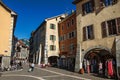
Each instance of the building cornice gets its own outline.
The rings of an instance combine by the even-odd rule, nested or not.
[[[75,0],[71,3],[76,4],[80,2],[84,0]]]

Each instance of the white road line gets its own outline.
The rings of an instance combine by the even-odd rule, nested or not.
[[[40,69],[42,68],[34,67],[41,70],[46,71],[57,74],[70,77],[78,79],[88,80],[92,80],[90,79],[84,78],[76,76],[69,75],[57,72],[45,69]]]
[[[25,76],[23,77],[29,77],[34,78],[40,80],[46,80],[44,79],[43,78],[30,75],[17,75],[13,74],[15,75],[2,75],[2,77],[7,76],[23,76],[21,77]]]
[[[43,78],[48,77],[59,77],[64,75],[53,75],[51,76],[43,76]]]
[[[1,73],[7,73],[18,72],[22,71],[23,69],[19,70],[10,71],[0,72]]]

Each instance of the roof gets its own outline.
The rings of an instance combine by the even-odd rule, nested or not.
[[[71,3],[76,4],[82,1],[83,0],[75,0]]]
[[[66,14],[62,14],[48,18],[45,19],[45,21],[47,21],[58,17],[62,17],[68,15]]]
[[[17,15],[14,11],[9,8],[0,0],[0,4],[8,11],[13,15]]]
[[[45,19],[34,32],[33,35],[40,29],[42,25],[46,24],[47,21],[55,18],[60,17],[62,18],[64,16],[65,18],[67,14],[62,14],[48,18]]]
[[[76,14],[76,11],[73,12],[67,16],[65,17],[67,18],[65,18],[58,23],[60,23],[64,21],[73,15]]]

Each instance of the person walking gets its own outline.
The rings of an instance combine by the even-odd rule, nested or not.
[[[34,69],[35,64],[33,62],[31,65],[31,71],[35,70]]]

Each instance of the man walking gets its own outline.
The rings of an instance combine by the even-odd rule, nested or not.
[[[35,64],[33,62],[31,65],[31,71],[35,70],[34,69]]]

